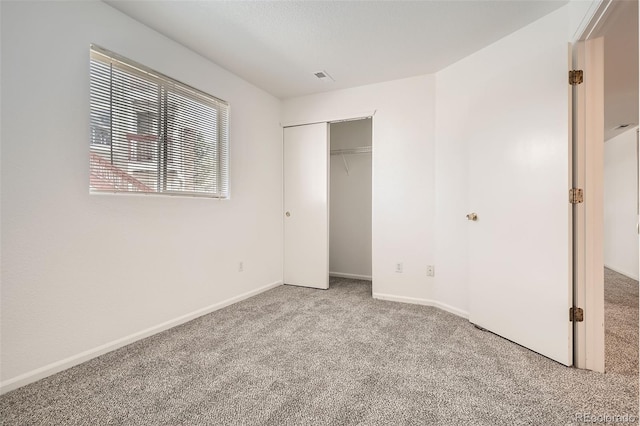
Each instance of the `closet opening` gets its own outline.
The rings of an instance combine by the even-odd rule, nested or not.
[[[329,274],[330,286],[339,285],[351,286],[366,285],[371,294],[372,268],[372,117],[359,119],[329,123],[330,166],[329,181]]]

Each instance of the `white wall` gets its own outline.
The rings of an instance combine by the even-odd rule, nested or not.
[[[431,74],[406,79],[289,99],[283,101],[283,122],[288,123],[300,123],[335,119],[375,111],[373,122],[373,188],[372,245],[373,259],[372,272],[374,297],[430,304],[434,279],[426,276],[426,266],[433,263],[435,251],[435,234],[434,227],[435,207],[434,136],[435,78]],[[403,262],[404,273],[395,273],[396,262]]]
[[[621,134],[605,142],[604,147],[604,260],[605,266],[625,275],[638,280],[639,270],[639,259],[637,223],[638,219],[637,212],[637,180],[636,127]]]
[[[371,226],[372,188],[372,158],[370,153],[340,155],[331,155],[330,160],[330,270],[331,275],[367,279],[371,279],[371,250],[372,230]],[[330,124],[330,142],[331,150],[353,148],[372,145],[372,123],[370,119],[334,123]]]
[[[278,284],[282,278],[282,155],[279,100],[100,2],[2,2],[1,147],[1,223],[2,227],[1,378],[4,391],[49,374],[253,292]],[[89,78],[89,43],[95,43],[230,102],[231,108],[230,170],[231,200],[225,201],[179,197],[107,195],[89,195]],[[244,261],[244,272],[238,272],[238,261]]]

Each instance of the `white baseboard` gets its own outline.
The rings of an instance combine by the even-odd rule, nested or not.
[[[372,276],[366,275],[353,274],[347,273],[333,272],[329,272],[329,276],[336,277],[344,278],[353,279],[365,280],[372,281]]]
[[[278,281],[248,292],[239,295],[187,314],[105,344],[61,360],[36,369],[11,379],[6,380],[0,383],[0,395],[72,367],[109,352],[171,328],[220,309],[276,287],[282,285],[282,281]]]
[[[605,264],[604,267],[613,271],[623,275],[634,280],[639,281],[639,280],[638,276],[635,276],[631,274]]]
[[[377,293],[373,293],[373,298],[382,300],[414,304],[436,307],[443,310],[451,313],[466,319],[470,318],[469,317],[469,313],[460,309],[454,307],[450,305],[433,300],[408,297]]]

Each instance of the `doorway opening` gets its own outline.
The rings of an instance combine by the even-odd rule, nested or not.
[[[574,128],[577,143],[575,147],[582,153],[575,165],[578,177],[578,187],[584,187],[584,205],[579,208],[576,237],[577,266],[575,270],[577,302],[585,308],[584,323],[575,323],[577,344],[574,358],[576,366],[603,372],[628,373],[637,378],[638,366],[638,203],[638,143],[636,130],[639,120],[638,70],[638,2],[603,1],[577,44],[577,68],[584,69],[585,79],[575,104],[574,116],[579,124]]]
[[[638,218],[638,163],[637,140],[638,110],[638,1],[630,2],[614,2],[601,30],[598,35],[604,37],[604,153],[603,157],[604,221],[604,271],[605,373],[614,373],[638,375],[638,273],[639,251],[637,222]]]
[[[359,119],[334,122],[329,123],[330,147],[330,186],[329,267],[330,285],[348,281],[355,283],[357,279],[367,281],[370,286],[372,278],[372,117]]]

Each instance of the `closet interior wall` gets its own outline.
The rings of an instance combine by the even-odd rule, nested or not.
[[[332,153],[330,157],[330,232],[329,265],[330,275],[371,280],[372,272],[372,223],[371,219],[372,205],[372,118],[358,120],[330,123],[330,149]]]

